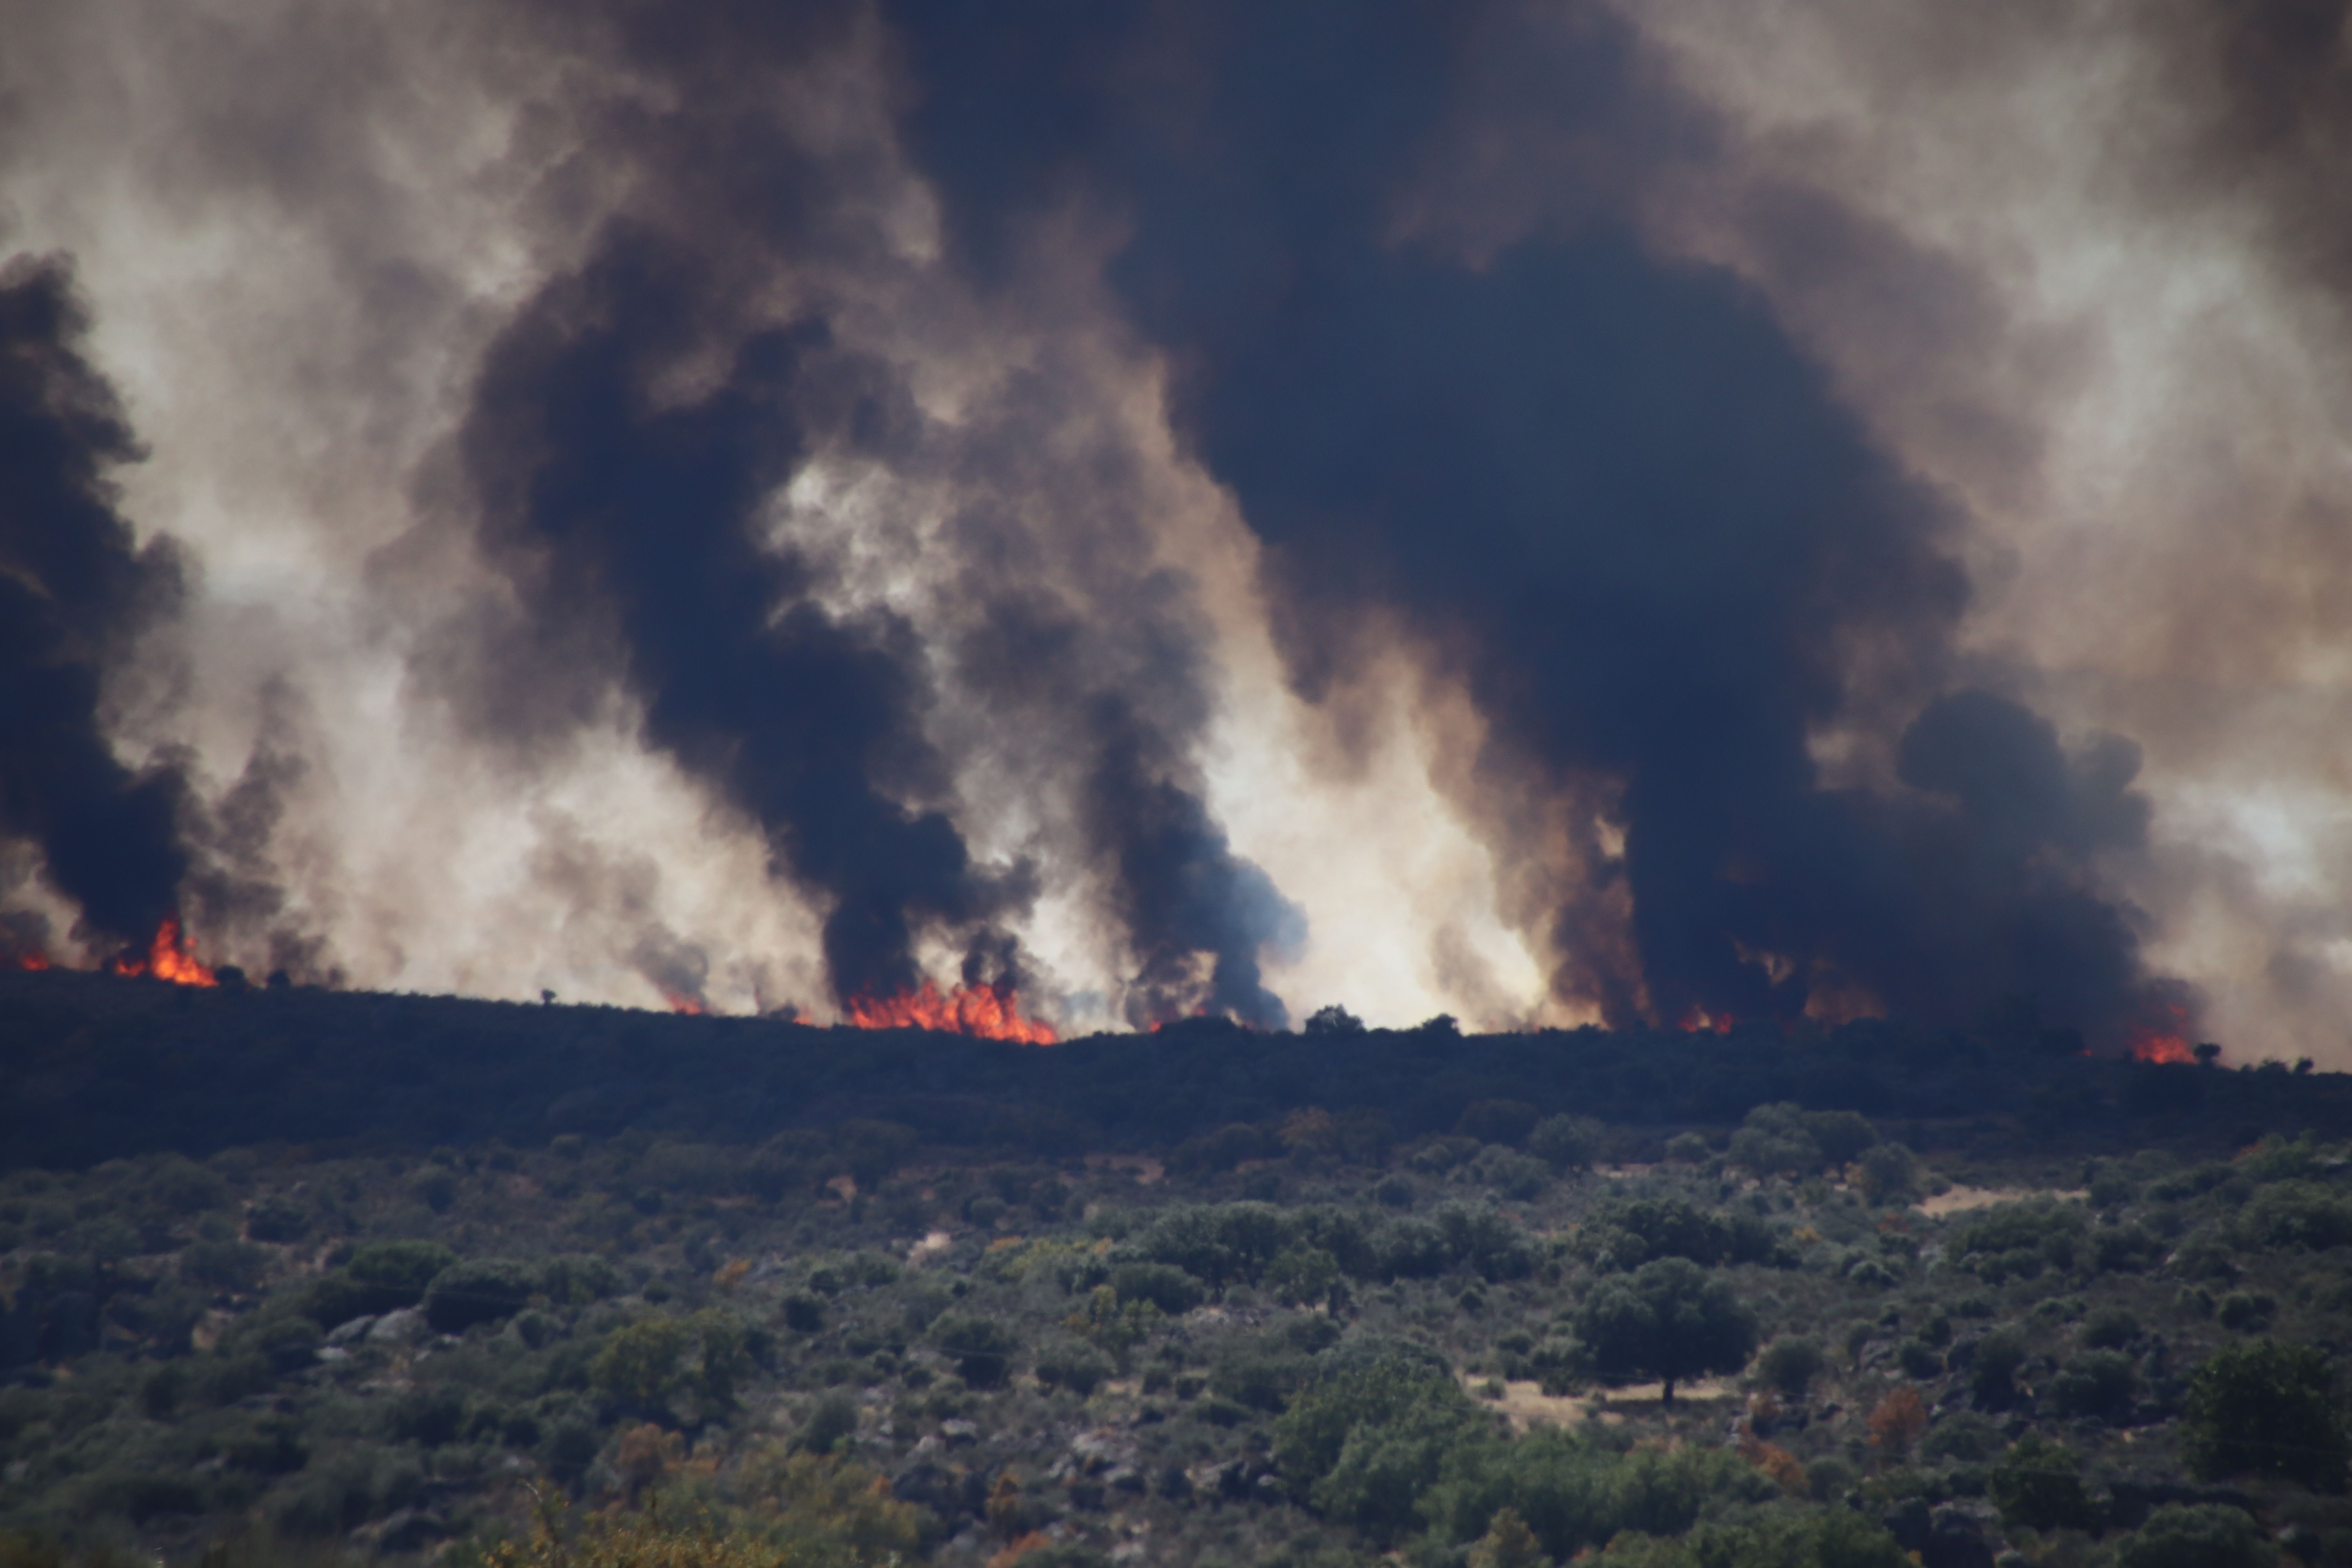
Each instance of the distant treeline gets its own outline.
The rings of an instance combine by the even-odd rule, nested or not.
[[[1611,1158],[1643,1158],[1643,1129],[1737,1124],[1755,1106],[1784,1102],[1913,1125],[1914,1142],[2100,1152],[2159,1136],[2239,1147],[2264,1132],[2352,1136],[2352,1078],[2287,1069],[2151,1065],[2083,1057],[2071,1035],[2013,1025],[1962,1032],[1867,1021],[1828,1030],[1736,1029],[1726,1035],[1587,1029],[1462,1037],[1446,1019],[1401,1032],[1340,1026],[1276,1035],[1201,1019],[1143,1036],[1105,1034],[1044,1049],[924,1032],[814,1027],[772,1019],[677,1016],[627,1010],[289,989],[211,992],[74,973],[0,975],[0,1168],[68,1168],[165,1149],[200,1157],[226,1147],[289,1143],[310,1149],[467,1145],[496,1139],[524,1148],[566,1134],[605,1137],[630,1127],[712,1142],[762,1142],[782,1129],[887,1123],[927,1145],[1055,1156],[1096,1150],[1216,1149],[1244,1159],[1290,1114],[1308,1106],[1351,1112],[1399,1140],[1454,1130],[1474,1106],[1517,1107],[1528,1118],[1572,1111],[1620,1129]]]

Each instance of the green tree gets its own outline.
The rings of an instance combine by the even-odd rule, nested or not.
[[[1663,1402],[1671,1406],[1675,1382],[1712,1373],[1733,1373],[1744,1368],[1755,1349],[1759,1332],[1757,1316],[1738,1300],[1728,1283],[1685,1259],[1672,1257],[1647,1263],[1624,1278],[1605,1281],[1592,1291],[1576,1314],[1576,1329],[1592,1370],[1606,1380],[1656,1377],[1663,1384]]]
[[[2260,1341],[2223,1351],[2206,1363],[2192,1378],[2182,1410],[2183,1452],[2192,1472],[2204,1480],[2247,1473],[2283,1477],[2322,1490],[2341,1489],[2352,1450],[2329,1357],[2319,1348]]]

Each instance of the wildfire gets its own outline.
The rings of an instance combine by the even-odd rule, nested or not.
[[[112,967],[117,974],[128,977],[148,977],[184,985],[213,988],[217,983],[213,971],[198,962],[188,947],[176,917],[166,917],[161,922],[146,956],[118,959]]]
[[[670,1010],[675,1014],[690,1016],[707,1016],[709,1010],[707,1004],[699,998],[688,995],[665,993],[665,1000]]]
[[[1727,1035],[1736,1024],[1736,1017],[1727,1014],[1710,1015],[1702,1007],[1695,1004],[1689,1010],[1679,1026],[1682,1031],[1687,1033],[1711,1032],[1718,1036]]]
[[[2135,1037],[2129,1045],[2129,1053],[2134,1059],[2143,1063],[2170,1065],[2190,1065],[2196,1060],[2191,1047],[2185,1039],[2177,1036],[2150,1033]]]
[[[20,971],[36,973],[45,971],[51,967],[51,963],[46,954],[37,950],[11,955],[8,962]]]
[[[849,1022],[861,1028],[916,1028],[964,1034],[1036,1046],[1057,1044],[1057,1035],[1049,1025],[1022,1016],[1015,994],[985,986],[960,986],[945,994],[927,979],[917,991],[885,999],[860,997],[848,1004]]]
[[[2189,1024],[2185,1009],[2177,1005],[2165,1005],[2148,1010],[2163,1015],[2162,1019],[2142,1022],[2131,1030],[2126,1049],[2133,1059],[2144,1063],[2168,1065],[2191,1065],[2196,1059],[2192,1047],[2180,1032]]]

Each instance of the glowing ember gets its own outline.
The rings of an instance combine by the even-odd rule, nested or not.
[[[41,972],[51,968],[51,963],[45,953],[37,951],[12,955],[9,961],[16,968],[25,972]]]
[[[212,970],[201,964],[188,949],[176,917],[166,917],[161,923],[146,957],[118,959],[113,967],[117,974],[133,977],[148,977],[184,985],[212,988],[218,984]]]
[[[1051,1026],[1022,1016],[1015,994],[984,986],[961,986],[944,994],[928,979],[917,991],[887,999],[858,998],[848,1005],[849,1021],[862,1028],[915,1028],[960,1033],[1032,1045],[1050,1046],[1058,1042]]]
[[[1710,1032],[1719,1035],[1727,1035],[1736,1024],[1736,1018],[1728,1014],[1710,1015],[1703,1008],[1694,1004],[1679,1026],[1685,1033]]]

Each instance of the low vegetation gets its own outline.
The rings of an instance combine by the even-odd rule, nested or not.
[[[436,1144],[275,1142],[13,1169],[0,1189],[0,1568],[107,1562],[242,1563],[434,1556],[466,1568],[752,1568],[756,1565],[1223,1563],[1332,1568],[1395,1553],[1417,1568],[1582,1563],[1726,1568],[2016,1563],[2081,1568],[2352,1561],[2342,1347],[2352,1344],[2352,1168],[2328,1137],[2242,1138],[2193,1119],[2145,1124],[2144,1147],[2085,1153],[1983,1125],[1764,1101],[1727,1121],[1612,1121],[1487,1094],[1417,1126],[1378,1106],[1295,1104],[1161,1144],[1041,1146],[999,1131],[961,1144],[879,1113],[733,1141],[673,1122]]]

